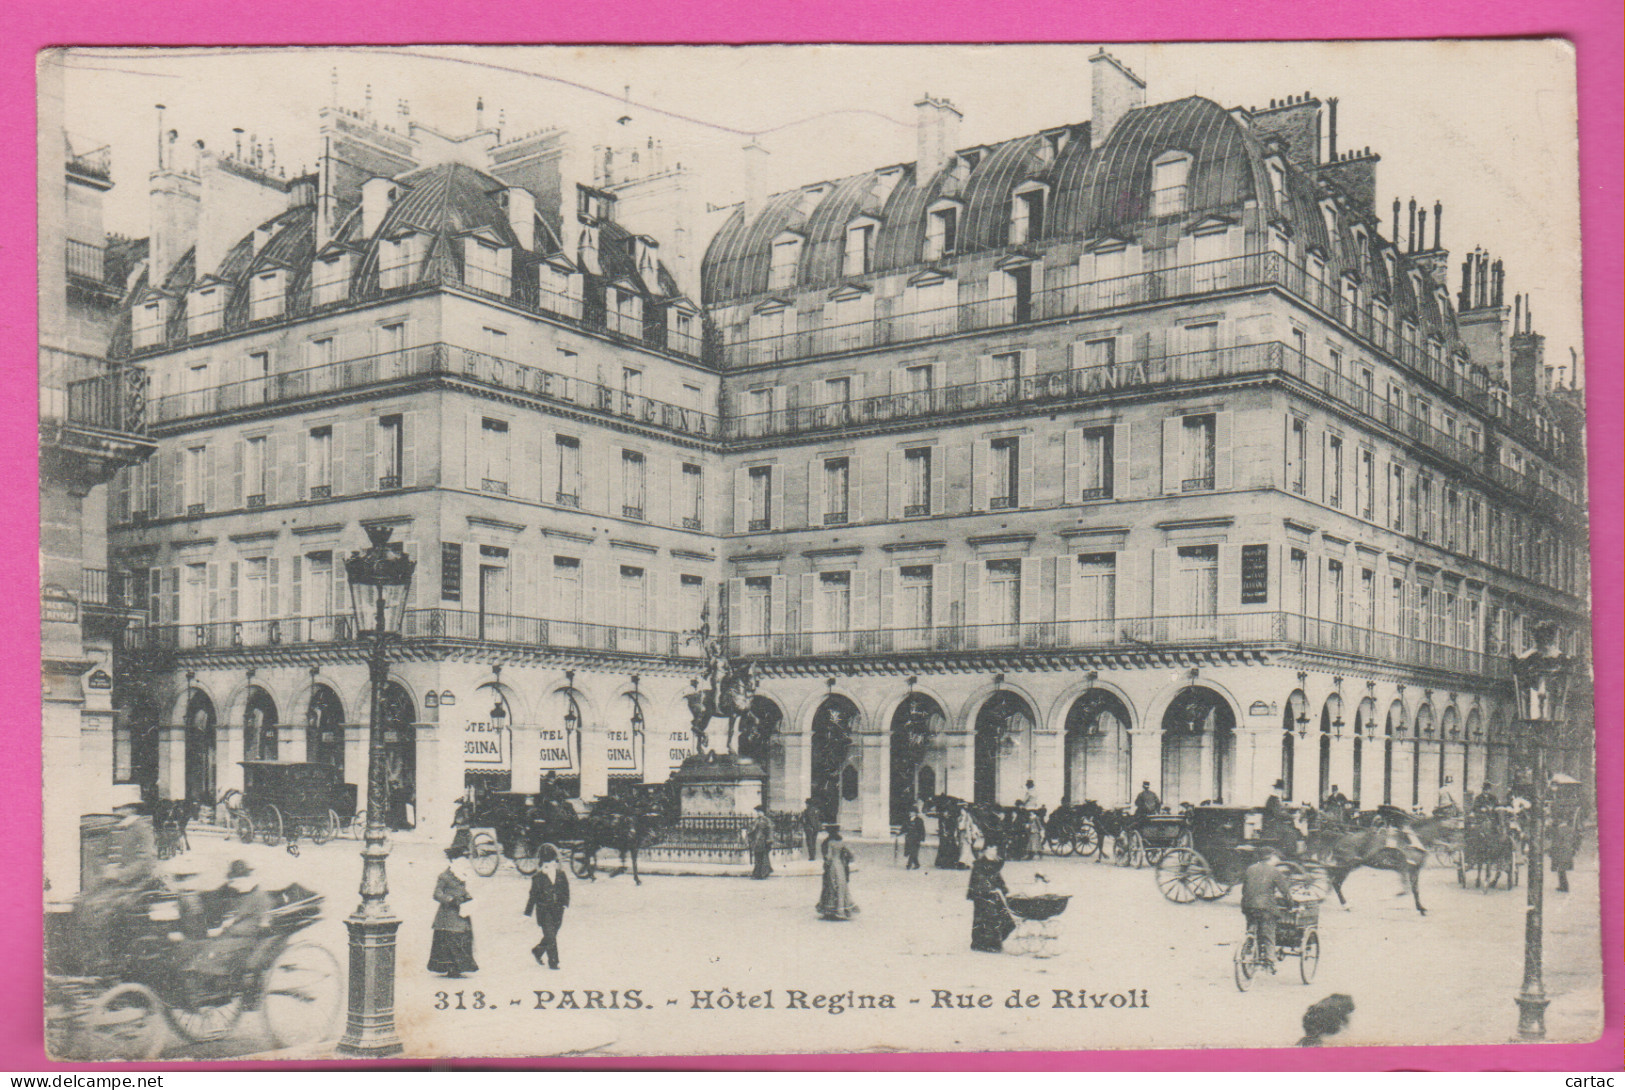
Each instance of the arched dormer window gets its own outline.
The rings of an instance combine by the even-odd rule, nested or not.
[[[1040,238],[1045,230],[1048,199],[1048,187],[1038,182],[1029,182],[1017,187],[1012,197],[1009,241],[1011,245],[1021,245]]]
[[[164,340],[169,311],[169,300],[160,294],[147,299],[132,310],[132,343],[134,348],[139,349],[155,346]]]
[[[493,295],[506,296],[511,292],[512,248],[502,244],[502,240],[493,234],[482,230],[466,234],[462,240],[462,249],[464,265],[463,274],[465,286]]]
[[[1151,188],[1151,215],[1156,217],[1181,214],[1188,210],[1188,185],[1191,157],[1188,153],[1177,151],[1168,151],[1157,157],[1152,163]]]
[[[929,208],[927,214],[925,243],[922,256],[925,261],[933,261],[956,251],[958,243],[958,233],[960,222],[960,205],[955,201],[943,200],[935,203]]]
[[[286,274],[284,269],[272,268],[255,274],[250,283],[250,304],[249,317],[252,322],[280,316],[284,310]]]
[[[868,216],[860,216],[847,224],[842,274],[849,277],[865,275],[873,270],[876,239],[880,221]]]
[[[795,283],[804,237],[793,232],[783,232],[774,239],[771,245],[768,290],[782,290],[792,287]]]
[[[223,314],[229,289],[225,283],[207,276],[189,294],[187,309],[188,336],[197,336],[218,331],[221,327]]]
[[[348,250],[334,249],[317,256],[312,267],[312,305],[320,306],[341,302],[347,299],[351,269],[351,254]]]
[[[1338,222],[1335,204],[1331,201],[1321,201],[1320,210],[1326,233],[1328,248],[1335,248],[1338,238]]]

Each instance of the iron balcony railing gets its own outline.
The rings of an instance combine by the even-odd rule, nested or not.
[[[699,654],[695,648],[685,646],[680,633],[651,629],[529,617],[498,613],[444,609],[406,610],[401,633],[403,639],[457,639],[549,649],[575,649],[673,657]],[[348,613],[305,617],[150,625],[125,630],[123,638],[126,650],[155,651],[203,651],[355,642],[356,632],[353,619]]]
[[[139,610],[144,608],[144,579],[134,573],[116,570],[88,569],[82,571],[80,603],[86,607],[99,607],[123,610]]]
[[[566,405],[697,437],[709,437],[718,433],[718,420],[714,415],[552,372],[504,358],[448,344],[437,343],[252,378],[164,396],[152,401],[152,423],[165,424],[415,378],[457,377]]]
[[[1260,252],[1223,259],[1143,271],[1139,273],[942,307],[877,315],[866,320],[725,340],[713,348],[713,359],[723,367],[731,369],[902,344],[920,340],[1237,289],[1278,286],[1294,294],[1325,317],[1368,341],[1374,348],[1499,421],[1522,440],[1551,456],[1557,456],[1557,437],[1517,406],[1494,399],[1485,379],[1433,358],[1413,333],[1406,337],[1404,322],[1381,317],[1369,299],[1355,306],[1335,283],[1276,252]]]
[[[731,657],[789,659],[941,652],[1058,652],[1112,649],[1118,651],[1208,645],[1225,646],[1241,644],[1313,650],[1411,666],[1497,678],[1508,676],[1505,658],[1425,640],[1284,612],[1246,613],[888,628],[853,631],[728,636],[724,643]]]
[[[105,278],[105,247],[91,243],[70,239],[66,241],[65,263],[68,276],[97,283],[103,282]]]
[[[98,357],[43,346],[39,349],[40,383],[40,414],[41,420],[133,435],[145,435],[148,417],[147,374],[143,368],[130,365],[116,365]]]

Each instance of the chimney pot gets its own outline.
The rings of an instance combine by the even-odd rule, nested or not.
[[[1094,146],[1098,147],[1103,145],[1124,115],[1130,111],[1144,105],[1146,84],[1102,48],[1090,57],[1091,73],[1091,139]]]

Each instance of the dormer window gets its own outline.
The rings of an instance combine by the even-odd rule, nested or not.
[[[945,202],[931,209],[927,216],[925,244],[923,254],[924,260],[933,261],[956,251],[958,240],[959,208],[956,204]]]
[[[1388,283],[1392,286],[1396,273],[1396,257],[1392,250],[1383,250],[1382,255],[1383,261]]]
[[[1286,198],[1286,173],[1284,165],[1277,160],[1271,159],[1266,164],[1272,194],[1278,207],[1283,204]]]
[[[883,208],[902,176],[902,170],[896,168],[878,173],[870,192],[870,197],[876,208]]]
[[[768,286],[770,290],[782,290],[792,287],[795,283],[803,240],[800,235],[787,232],[777,237],[772,244]]]
[[[819,186],[802,192],[798,198],[795,210],[796,215],[803,218],[810,216],[827,192],[827,188]]]
[[[701,348],[696,311],[689,305],[683,302],[677,302],[667,307],[667,348],[687,355],[698,356]]]
[[[1357,224],[1350,229],[1354,238],[1355,244],[1359,251],[1358,257],[1362,262],[1365,258],[1368,239],[1365,227]]]
[[[1010,245],[1021,245],[1040,238],[1044,232],[1047,197],[1047,186],[1030,183],[1017,189],[1012,200],[1010,231]]]
[[[1043,134],[1039,157],[1046,163],[1054,162],[1065,149],[1069,141],[1070,133],[1067,129]]]
[[[1338,225],[1335,205],[1329,201],[1323,201],[1320,206],[1321,213],[1329,246],[1334,246],[1338,237]]]
[[[612,331],[628,336],[642,339],[643,333],[642,298],[636,291],[629,287],[617,286],[610,288],[609,301],[614,307],[610,317],[610,327]]]
[[[251,322],[278,317],[283,313],[285,298],[285,272],[279,268],[255,274],[250,283],[250,302],[249,315]]]
[[[408,286],[417,280],[416,272],[424,251],[422,237],[415,234],[407,234],[384,240],[379,248],[379,287],[386,290]]]
[[[167,299],[156,298],[148,301],[135,308],[132,315],[132,346],[138,349],[155,346],[162,343],[168,315]]]
[[[878,227],[877,222],[869,218],[861,218],[848,225],[843,263],[843,276],[861,276],[873,271],[874,251]]]
[[[219,331],[227,293],[224,287],[217,283],[211,283],[194,289],[189,296],[187,312],[188,336],[196,336]]]
[[[657,257],[658,245],[654,240],[644,236],[634,236],[631,240],[633,262],[640,275],[648,282],[655,276],[658,262]]]
[[[566,264],[554,264],[545,262],[538,266],[539,303],[543,310],[570,317],[580,317],[582,284],[580,275]]]
[[[1424,296],[1422,276],[1417,269],[1412,268],[1407,271],[1407,275],[1414,298],[1420,301]]]
[[[1168,151],[1157,157],[1152,164],[1151,195],[1151,215],[1155,217],[1173,215],[1184,213],[1188,207],[1188,181],[1191,158],[1186,152]]]
[[[473,234],[463,238],[464,286],[489,294],[505,297],[511,293],[511,271],[512,249],[483,234]]]
[[[584,186],[577,186],[577,205],[578,219],[583,223],[597,223],[612,219],[612,210],[614,198],[610,195]]]
[[[347,298],[350,275],[350,254],[342,250],[318,257],[312,266],[312,305],[320,306],[342,302]]]

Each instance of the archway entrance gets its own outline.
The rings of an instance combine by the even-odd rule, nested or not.
[[[184,722],[185,774],[185,799],[212,806],[216,800],[217,780],[217,738],[215,710],[209,696],[193,689],[188,699]]]
[[[776,802],[780,808],[799,808],[799,800],[782,797],[785,783],[785,763],[782,710],[772,699],[756,695],[747,714],[739,719],[737,744],[740,755],[755,761],[766,773],[768,778],[763,797],[772,805]]]
[[[1030,767],[1034,714],[1022,698],[1007,691],[998,691],[983,705],[977,716],[974,739],[973,802],[994,805],[1004,801],[1013,802],[1022,792]]]
[[[1127,804],[1131,796],[1131,742],[1129,713],[1121,700],[1111,692],[1095,689],[1087,692],[1074,701],[1066,716],[1062,805],[1073,805],[1092,799],[1109,807]]]
[[[916,693],[906,697],[892,717],[890,745],[889,823],[896,827],[904,822],[914,802],[927,799],[934,794],[938,778],[932,767],[933,762],[940,763],[942,734],[946,726],[946,717],[937,703],[929,697]]]
[[[1235,756],[1235,719],[1229,705],[1218,693],[1198,685],[1183,689],[1173,700],[1162,718],[1161,742],[1162,798],[1170,807],[1182,802],[1222,802],[1233,797]]]
[[[256,686],[249,690],[245,704],[244,717],[244,756],[246,760],[276,761],[279,756],[278,712],[274,701],[266,691]]]
[[[382,727],[386,788],[385,822],[390,828],[405,829],[416,827],[416,759],[415,708],[409,695],[397,682],[386,682],[383,694],[381,723]]]
[[[1313,802],[1317,808],[1322,805],[1331,792],[1333,733],[1341,734],[1343,722],[1341,697],[1334,693],[1327,697],[1320,716],[1318,741],[1317,794]]]
[[[1411,796],[1409,805],[1413,808],[1424,806],[1424,786],[1428,792],[1435,792],[1438,775],[1439,750],[1434,741],[1434,714],[1430,705],[1424,704],[1418,711],[1412,738]]]
[[[822,824],[837,823],[841,821],[844,786],[855,786],[856,780],[845,775],[852,757],[852,744],[861,713],[847,697],[832,694],[823,700],[813,717],[811,735],[811,796]]]
[[[115,713],[114,736],[114,783],[139,785],[142,801],[155,801],[158,797],[160,715],[148,699],[138,697],[132,705]]]
[[[318,685],[313,688],[306,714],[306,758],[308,762],[332,765],[342,770],[345,762],[344,741],[344,715],[339,699],[332,689],[324,685]]]
[[[1403,735],[1405,727],[1405,715],[1403,706],[1396,700],[1390,708],[1385,720],[1383,748],[1383,796],[1382,801],[1384,805],[1394,805],[1394,791],[1397,773],[1396,762],[1396,755],[1403,756],[1403,750],[1396,741]]]
[[[1355,728],[1353,743],[1353,767],[1350,800],[1363,807],[1363,790],[1364,772],[1363,768],[1365,739],[1368,734],[1374,735],[1376,719],[1376,705],[1374,699],[1367,697],[1361,701],[1356,713]]]

